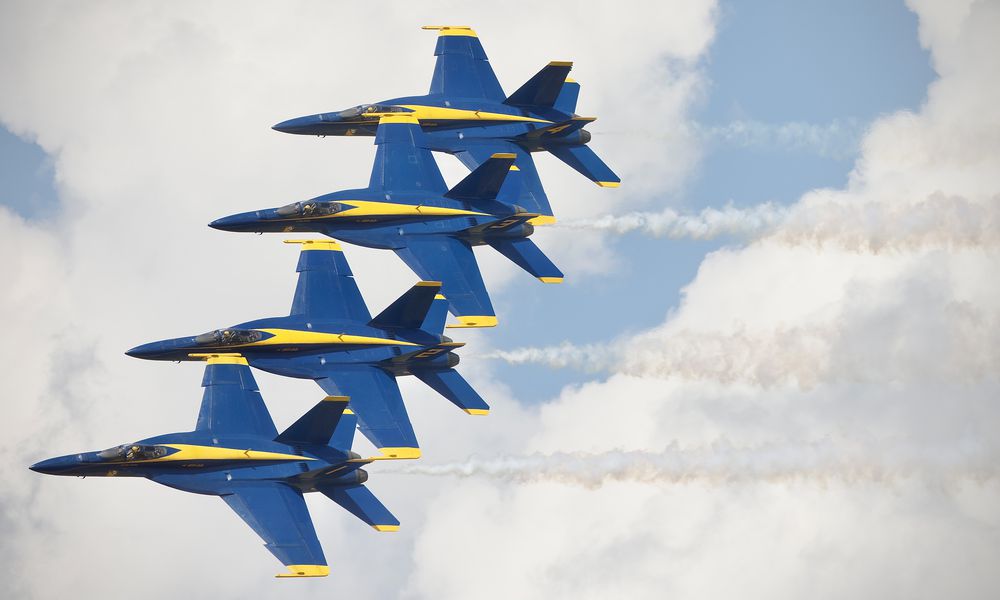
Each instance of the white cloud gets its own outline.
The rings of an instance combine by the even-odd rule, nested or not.
[[[9,287],[0,297],[7,334],[20,343],[5,348],[3,396],[10,400],[2,430],[4,593],[17,597],[79,595],[173,597],[179,594],[235,597],[288,595],[288,584],[270,579],[279,567],[251,531],[218,500],[182,494],[145,482],[42,478],[25,467],[40,458],[193,427],[200,390],[201,366],[136,361],[121,354],[136,343],[200,331],[287,310],[295,279],[295,251],[275,238],[225,234],[203,225],[224,214],[305,198],[366,182],[374,150],[371,139],[325,140],[277,134],[268,126],[287,118],[425,90],[430,80],[434,34],[419,30],[422,23],[463,22],[476,26],[501,80],[510,92],[550,60],[572,58],[583,89],[579,108],[612,124],[632,118],[633,98],[658,104],[655,127],[671,128],[682,122],[701,85],[697,62],[713,35],[712,3],[673,2],[639,14],[610,5],[569,12],[560,6],[522,3],[501,11],[450,2],[414,5],[405,11],[318,2],[279,4],[218,2],[138,3],[6,2],[0,9],[0,54],[18,59],[0,62],[0,123],[42,146],[55,160],[60,213],[50,221],[33,225],[0,210],[0,275]],[[308,499],[333,572],[329,579],[295,585],[296,596],[385,597],[400,593],[413,569],[412,548],[440,484],[380,476],[373,468],[371,487],[405,523],[399,535],[377,535],[323,498]],[[413,420],[426,454],[457,460],[475,446],[513,454],[532,430],[535,417],[489,376],[489,367],[470,360],[463,370],[495,407],[490,419],[469,418],[416,382],[403,382]],[[695,142],[681,138],[648,141],[642,153],[684,156],[665,171],[648,172],[631,158],[632,142],[597,138],[594,146],[638,191],[679,187],[698,155]],[[557,212],[568,217],[596,214],[607,201],[640,203],[643,198],[600,189],[556,161],[538,161]],[[349,259],[372,309],[386,305],[416,279],[393,255],[349,247]],[[297,418],[321,396],[313,383],[256,374],[279,428]],[[553,256],[566,271],[597,272],[603,267],[591,257],[604,243],[599,233],[562,240],[552,231]],[[509,265],[486,260],[487,277],[498,290]],[[633,75],[657,69],[654,85]],[[489,334],[469,333],[470,347]]]

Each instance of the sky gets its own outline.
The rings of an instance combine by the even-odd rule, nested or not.
[[[0,547],[3,597],[106,596],[441,598],[996,597],[1000,589],[1000,486],[996,432],[1000,419],[1000,286],[996,279],[1000,224],[999,5],[995,2],[726,2],[677,0],[625,12],[611,4],[587,3],[575,12],[524,2],[503,13],[456,2],[428,2],[344,28],[342,6],[323,2],[0,2],[0,55],[16,58],[0,62],[0,273],[3,328],[19,343],[0,349],[6,417],[0,427]],[[474,25],[504,89],[511,92],[549,60],[573,60],[581,114],[596,115],[591,145],[624,179],[618,189],[599,189],[550,156],[535,157],[559,223],[534,237],[568,276],[562,286],[542,286],[497,255],[477,251],[501,321],[495,330],[464,331],[461,370],[494,408],[488,418],[469,418],[417,381],[400,381],[425,456],[419,462],[372,466],[369,486],[403,523],[400,533],[378,535],[324,498],[306,497],[332,572],[325,580],[274,581],[280,565],[223,502],[137,481],[43,477],[25,468],[43,458],[192,428],[200,398],[201,365],[137,361],[122,353],[137,344],[286,312],[294,284],[295,251],[275,237],[222,233],[204,226],[220,216],[363,185],[375,151],[370,139],[301,138],[268,129],[283,119],[424,91],[433,66],[431,22]],[[348,246],[347,255],[371,309],[379,310],[417,280],[393,255]],[[280,431],[322,397],[314,383],[254,373]],[[457,182],[465,171],[452,156],[437,157],[447,182]],[[559,23],[525,43],[525,9],[540,23]]]

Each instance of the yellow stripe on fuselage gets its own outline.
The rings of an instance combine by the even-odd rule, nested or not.
[[[182,444],[159,444],[166,447],[175,449],[179,451],[166,456],[150,459],[139,459],[127,461],[117,461],[109,464],[122,464],[155,463],[186,461],[236,461],[240,460],[257,461],[311,461],[316,459],[298,455],[233,448]]]
[[[257,331],[271,334],[271,337],[250,343],[226,345],[219,347],[227,349],[289,345],[294,346],[352,345],[360,345],[383,346],[391,345],[400,346],[416,346],[420,344],[393,339],[345,334],[283,329],[257,329]]]
[[[528,122],[550,124],[554,122],[520,115],[506,114],[444,107],[417,105],[398,105],[411,111],[410,115],[421,121],[490,121],[513,122]]]
[[[433,217],[472,216],[491,216],[487,213],[460,209],[423,205],[417,205],[376,201],[350,200],[336,200],[337,203],[352,207],[329,215],[315,216],[296,216],[274,220],[283,221],[348,219],[363,217],[391,217],[410,216]],[[339,246],[330,249],[340,250]],[[314,249],[305,247],[302,249]]]

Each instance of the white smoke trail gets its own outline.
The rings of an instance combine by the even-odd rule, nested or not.
[[[659,213],[641,212],[562,221],[557,227],[600,231],[621,235],[635,232],[658,238],[705,240],[728,236],[750,239],[765,238],[792,245],[815,244],[836,244],[855,251],[910,250],[939,246],[961,248],[1000,245],[1000,195],[986,202],[974,202],[962,197],[935,193],[918,202],[893,203],[846,201],[825,196],[809,197],[795,205],[783,206],[769,202],[741,209],[729,204],[722,208],[706,208],[698,212],[684,213],[668,208]]]
[[[943,483],[961,480],[984,482],[996,480],[1000,472],[997,453],[975,443],[958,444],[933,449],[913,447],[873,447],[854,443],[843,447],[821,440],[821,442],[739,448],[723,442],[700,448],[681,448],[674,444],[660,452],[616,451],[597,453],[580,452],[487,457],[474,456],[461,463],[388,465],[382,473],[461,478],[483,478],[515,483],[555,482],[594,489],[610,482],[628,482],[658,484],[796,483],[800,482],[857,484],[871,482],[890,483],[909,478],[918,478]]]

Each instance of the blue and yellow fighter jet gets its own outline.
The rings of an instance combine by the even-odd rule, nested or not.
[[[429,94],[396,98],[339,111],[296,118],[277,124],[272,128],[285,133],[325,136],[375,136],[379,119],[386,115],[405,113],[417,119],[428,135],[430,149],[456,155],[471,171],[497,153],[516,154],[516,164],[524,175],[525,185],[516,203],[540,215],[533,224],[552,223],[554,219],[530,152],[547,151],[602,187],[617,187],[621,180],[587,145],[592,135],[583,128],[596,119],[575,114],[580,85],[567,77],[572,67],[572,62],[551,62],[509,96],[504,93],[475,32],[468,26],[424,26],[440,32],[435,53],[437,58]]]
[[[302,494],[310,491],[323,494],[378,531],[397,531],[400,523],[364,484],[369,476],[361,467],[381,458],[362,458],[351,449],[357,419],[348,408],[348,398],[328,396],[279,435],[245,359],[237,354],[204,355],[208,362],[203,379],[204,393],[195,431],[162,435],[96,452],[87,452],[48,459],[33,465],[29,469],[45,474],[75,476],[144,477],[163,485],[188,492],[220,496],[265,542],[265,547],[289,569],[277,577],[327,576],[329,570]]]
[[[418,458],[421,454],[395,378],[402,375],[414,375],[470,415],[486,415],[490,407],[454,368],[460,359],[453,351],[464,345],[442,335],[448,306],[440,291],[440,282],[421,281],[372,319],[339,244],[333,241],[285,240],[302,245],[298,266],[299,277],[289,316],[265,318],[198,335],[147,343],[126,352],[136,358],[178,361],[196,359],[198,354],[239,352],[252,366],[278,375],[315,380],[329,395],[349,396],[362,433],[388,458]]]
[[[339,240],[368,247],[394,250],[422,279],[442,281],[442,291],[459,323],[448,327],[484,327],[497,325],[497,319],[473,252],[473,246],[488,244],[544,283],[560,283],[564,275],[529,238],[535,229],[529,221],[539,216],[515,204],[521,185],[514,154],[494,154],[449,191],[445,184],[416,118],[408,114],[381,117],[375,142],[378,147],[368,188],[336,192],[287,206],[232,215],[210,223],[211,227],[231,231],[260,232],[319,232]]]

